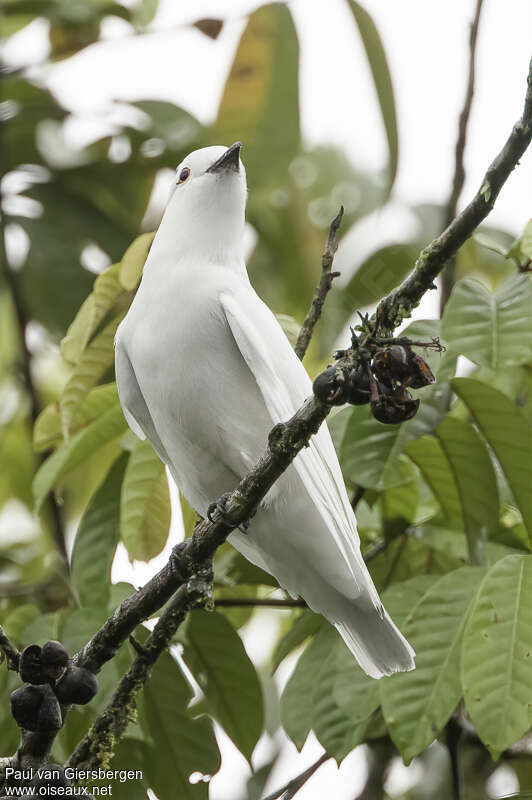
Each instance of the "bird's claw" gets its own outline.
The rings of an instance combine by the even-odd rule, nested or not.
[[[207,513],[207,518],[212,522],[216,522],[220,521],[229,527],[234,527],[234,523],[226,511],[226,507],[228,502],[231,497],[231,493],[228,492],[221,495],[219,499],[208,506]],[[246,520],[237,527],[242,533],[247,534],[250,524],[249,520]]]

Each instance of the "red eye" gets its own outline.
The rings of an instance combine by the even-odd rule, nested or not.
[[[181,170],[181,171],[179,175],[179,179],[178,183],[182,183],[187,180],[190,174],[190,170],[187,166]]]

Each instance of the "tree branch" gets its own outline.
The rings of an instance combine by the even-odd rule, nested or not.
[[[472,200],[441,234],[424,249],[416,261],[412,272],[400,286],[380,302],[374,317],[380,330],[391,331],[412,314],[412,310],[418,305],[424,293],[429,289],[434,287],[434,280],[442,269],[491,211],[502,187],[530,144],[532,136],[532,60],[529,67],[528,84],[523,113],[515,125],[503,148],[488,168],[478,191]]]
[[[270,432],[267,449],[250,473],[242,479],[234,491],[223,500],[224,515],[216,514],[213,520],[204,520],[197,525],[192,536],[174,548],[167,564],[143,587],[126,599],[74,658],[75,663],[96,673],[111,658],[140,622],[155,614],[183,584],[187,583],[210,559],[229,534],[252,516],[270,489],[325,420],[331,408],[312,395],[288,422],[278,424]],[[532,65],[531,61],[524,113],[513,129],[503,149],[489,168],[481,188],[473,200],[440,236],[425,248],[416,262],[412,274],[393,292],[380,303],[376,313],[378,327],[387,331],[393,330],[414,308],[448,259],[453,256],[491,209],[502,186],[526,149],[532,137]],[[52,744],[36,733],[25,733],[16,757],[21,766],[38,752],[44,757]],[[359,362],[358,349],[349,348],[337,363],[339,367],[351,368]]]
[[[322,271],[320,280],[315,290],[311,305],[299,333],[294,349],[299,358],[303,360],[312,336],[315,326],[320,318],[325,300],[334,280],[340,273],[331,271],[335,253],[338,247],[337,233],[344,214],[344,207],[341,206],[338,214],[331,223],[327,240],[322,257]]]
[[[331,758],[324,752],[318,760],[298,776],[291,780],[284,786],[267,796],[264,800],[291,800],[303,786],[314,774],[319,768],[323,764]]]
[[[14,671],[18,672],[19,666],[20,654],[19,650],[15,647],[9,639],[2,626],[0,626],[0,648],[6,660],[7,668]]]
[[[203,606],[211,595],[212,583],[212,567],[200,571],[186,583],[181,586],[159,619],[153,631],[148,637],[145,643],[136,647],[137,655],[129,669],[120,681],[107,707],[99,715],[90,730],[77,746],[68,762],[68,766],[83,769],[99,768],[103,759],[111,760],[115,747],[134,717],[136,706],[136,695],[148,678],[151,669],[163,651],[167,649],[173,636],[189,610],[197,606]]]
[[[476,49],[480,17],[484,0],[477,0],[475,14],[470,27],[469,48],[469,67],[467,87],[464,105],[459,118],[458,133],[455,150],[455,166],[451,191],[445,210],[445,228],[449,225],[456,215],[457,205],[465,180],[464,154],[467,136],[467,131],[475,89],[475,69]],[[440,312],[442,314],[455,282],[455,272],[456,258],[452,257],[442,273]]]

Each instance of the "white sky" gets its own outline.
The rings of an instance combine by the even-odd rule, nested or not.
[[[400,164],[392,208],[365,221],[354,235],[361,257],[375,247],[405,238],[412,223],[404,207],[421,202],[445,202],[450,186],[457,121],[465,91],[468,28],[475,0],[363,0],[364,7],[372,14],[384,42],[395,87],[400,135]],[[121,21],[112,21],[105,27],[106,41],[87,49],[80,55],[52,66],[45,77],[67,107],[84,116],[76,134],[82,139],[95,134],[112,99],[131,100],[156,97],[182,105],[205,123],[212,120],[247,12],[259,4],[246,0],[196,0],[189,3],[161,0],[152,35],[129,38],[130,28]],[[306,145],[335,142],[359,165],[369,169],[385,166],[386,152],[383,130],[365,57],[344,0],[294,0],[289,4],[295,18],[301,42],[301,116]],[[528,0],[485,0],[477,56],[477,86],[465,159],[467,177],[462,203],[475,192],[488,164],[501,147],[522,108],[532,37],[532,3]],[[502,191],[489,223],[518,234],[532,213],[532,152],[528,152]],[[302,800],[317,800],[327,794],[338,800],[354,800],[362,785],[366,765],[360,749],[338,771],[332,762],[323,767],[297,796]],[[224,740],[224,769],[211,783],[211,800],[235,800],[249,772],[242,757]],[[288,742],[283,745],[283,756],[266,791],[272,790],[308,766],[322,752],[316,741],[309,741],[300,756]],[[276,635],[276,616],[262,614],[245,634],[246,648],[257,664],[264,660],[265,644]],[[13,62],[27,61],[29,52],[36,63],[46,54],[41,30],[36,25],[33,35],[23,33],[13,38],[4,55]],[[181,28],[182,23],[207,16],[220,16],[231,20],[215,43],[194,30]],[[398,762],[387,788],[392,798],[407,788],[415,763],[407,770]],[[490,789],[493,798],[517,789],[503,773]],[[434,292],[421,309],[421,315],[433,315],[436,299]],[[256,753],[257,766],[267,758],[269,745],[264,741]],[[154,565],[135,573],[139,583]],[[281,670],[283,684],[290,670]],[[127,570],[122,560],[121,576]]]

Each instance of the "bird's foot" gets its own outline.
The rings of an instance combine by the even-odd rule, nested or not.
[[[233,522],[227,513],[226,509],[228,501],[231,497],[231,492],[226,492],[217,501],[210,504],[207,510],[207,518],[212,522],[220,521],[229,527],[235,527]],[[249,520],[246,520],[237,527],[243,533],[247,535],[250,523]]]

